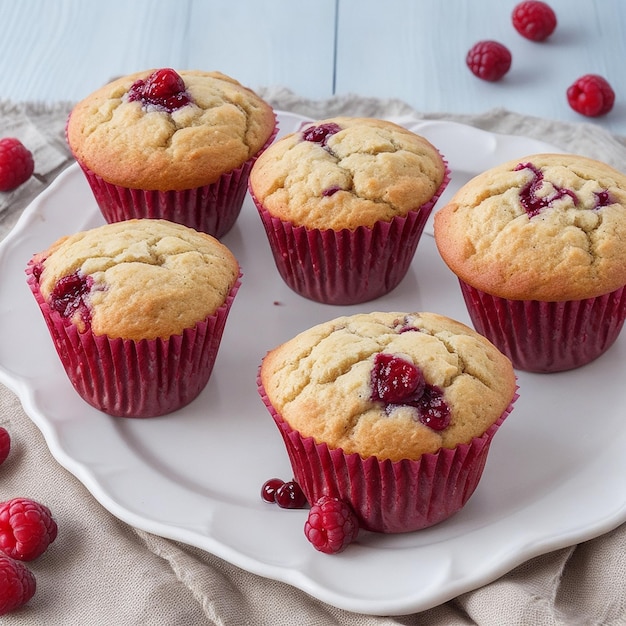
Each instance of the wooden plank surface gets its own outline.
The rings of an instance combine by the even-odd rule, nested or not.
[[[547,42],[535,43],[522,38],[512,27],[511,12],[518,0],[106,0],[0,0],[0,98],[17,101],[38,100],[47,102],[76,101],[112,77],[150,67],[166,66],[221,70],[254,89],[261,86],[284,86],[304,97],[322,99],[336,93],[401,99],[421,112],[480,113],[499,107],[556,120],[593,123],[626,137],[626,2],[622,0],[549,0],[558,15],[558,29]],[[602,73],[616,89],[616,106],[609,115],[592,120],[572,111],[566,101],[565,90],[578,77],[586,73]],[[506,43],[514,57],[510,73],[499,83],[488,83],[473,76],[465,66],[465,55],[473,42],[490,38]]]
[[[616,106],[611,114],[593,121],[610,130],[626,135],[626,2],[622,0],[548,0],[557,14],[558,26],[552,36],[541,44],[522,38],[512,26],[511,13],[518,0],[386,0],[384,4],[376,0],[339,0],[336,92],[402,99],[421,112],[481,113],[500,106],[520,113],[567,121],[591,121],[571,110],[566,99],[566,88],[580,76],[589,73],[600,73],[610,81],[616,93]],[[481,39],[495,39],[509,47],[513,57],[512,68],[504,79],[496,83],[488,83],[473,76],[465,65],[465,56],[472,45]]]
[[[0,98],[16,101],[40,100],[48,102],[77,100],[113,77],[146,68],[166,66],[223,71],[250,87],[284,85],[306,97],[323,98],[332,95],[335,25],[335,0],[108,0],[96,3],[91,0],[0,0],[0,22],[3,26],[0,41]]]

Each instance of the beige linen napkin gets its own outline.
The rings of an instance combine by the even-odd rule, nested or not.
[[[586,543],[558,550],[533,559],[490,584],[422,613],[384,618],[351,613],[327,605],[290,586],[248,573],[203,551],[132,528],[108,513],[71,474],[61,467],[51,456],[40,432],[24,412],[16,395],[0,385],[0,425],[10,430],[14,447],[8,460],[0,468],[0,501],[19,496],[34,498],[50,507],[59,523],[59,536],[45,554],[29,565],[37,578],[37,594],[24,608],[0,619],[6,626],[133,625],[201,626],[205,625],[302,626],[410,626],[489,626],[626,625],[626,525]],[[7,233],[25,206],[72,160],[62,139],[70,103],[52,106],[0,103],[0,136],[19,136],[35,153],[37,177],[11,194],[0,194],[0,239]],[[494,110],[475,117],[417,113],[421,118],[456,120],[491,131],[530,136],[552,143],[562,149],[596,157],[626,171],[626,142],[591,124],[574,125],[521,116],[505,110]],[[259,92],[278,109],[297,112],[315,119],[341,114],[385,117],[416,113],[402,102],[349,96],[309,102],[284,89],[264,89]]]

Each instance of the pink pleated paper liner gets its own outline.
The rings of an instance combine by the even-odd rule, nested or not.
[[[280,431],[288,453],[295,479],[300,485],[310,504],[324,495],[336,497],[350,504],[358,519],[361,528],[382,533],[404,533],[422,529],[444,521],[463,508],[477,487],[482,476],[492,440],[500,426],[512,410],[517,394],[505,412],[483,435],[453,449],[444,449],[432,454],[425,454],[417,460],[389,461],[370,457],[363,459],[357,454],[346,454],[340,449],[330,449],[326,444],[317,444],[311,437],[303,437],[289,426],[272,406],[259,379],[257,379],[259,393]]]
[[[240,213],[247,190],[247,182],[251,168],[262,152],[272,143],[278,132],[278,123],[276,119],[273,132],[260,151],[239,167],[224,174],[214,183],[190,189],[164,191],[137,189],[114,184],[106,181],[77,159],[91,189],[100,210],[107,223],[111,223],[138,218],[164,219],[184,225],[209,234],[219,239],[228,233],[234,225]]]
[[[30,265],[27,269],[28,284],[39,306],[62,364],[70,381],[80,396],[92,406],[112,416],[141,418],[154,417],[172,412],[185,406],[197,397],[207,384],[214,366],[228,314],[241,282],[236,282],[224,304],[212,315],[180,334],[167,339],[141,340],[112,339],[87,331],[80,333],[75,326],[52,309],[42,298]]]
[[[618,337],[626,318],[626,287],[607,294],[593,298],[572,301],[548,302],[529,300],[509,300],[490,295],[460,280],[461,289],[471,319],[475,329],[489,339],[502,352],[510,358],[515,368],[526,371],[544,373],[570,370],[591,362],[608,350]]]
[[[250,188],[250,193],[263,223],[278,272],[285,283],[299,295],[318,302],[335,305],[351,305],[369,301],[391,292],[401,281],[407,273],[427,221],[433,208],[449,182],[448,169],[438,190],[431,200],[403,217],[396,217],[388,222],[379,221],[372,227],[359,227],[354,230],[311,229],[272,217]]]

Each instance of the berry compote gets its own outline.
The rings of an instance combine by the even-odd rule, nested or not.
[[[166,111],[170,113],[192,102],[190,94],[187,92],[183,78],[174,70],[170,68],[158,69],[148,76],[145,80],[141,79],[132,84],[128,92],[128,101],[141,101],[144,106],[152,106],[159,110]]]
[[[371,373],[371,382],[372,390],[371,399],[375,402],[383,402],[388,413],[398,406],[410,406],[416,409],[419,421],[434,430],[443,430],[449,426],[451,416],[449,407],[445,401],[442,390],[436,386],[427,384],[419,367],[399,356],[379,352],[375,357],[374,366]]]
[[[93,286],[94,282],[92,276],[84,276],[77,272],[61,278],[54,287],[50,295],[50,306],[64,318],[71,318],[77,311],[86,325],[91,321],[91,313],[87,298]]]
[[[306,141],[319,144],[324,147],[327,145],[328,138],[342,130],[340,126],[335,123],[330,122],[330,123],[321,124],[317,126],[313,126],[304,130],[302,134],[303,139]]]
[[[530,170],[533,175],[532,179],[521,189],[519,194],[521,203],[529,217],[533,217],[539,214],[545,208],[550,206],[553,202],[566,196],[570,196],[576,205],[579,201],[576,195],[572,190],[563,188],[553,185],[555,191],[551,194],[546,196],[538,196],[537,191],[542,187],[544,176],[541,170],[531,163],[520,163],[515,167],[515,171],[526,169]]]

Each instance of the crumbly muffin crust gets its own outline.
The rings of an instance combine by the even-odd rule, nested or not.
[[[233,79],[219,72],[179,71],[193,102],[170,113],[154,107],[144,107],[140,101],[128,101],[128,91],[133,83],[150,75],[155,70],[146,70],[117,79],[92,93],[76,105],[70,115],[67,127],[67,140],[76,158],[107,182],[131,188],[166,191],[194,188],[215,182],[223,174],[240,166],[262,148],[271,136],[275,126],[275,118],[272,108],[254,93]]]
[[[181,225],[162,220],[141,219],[109,224],[59,239],[47,250],[35,256],[32,262],[40,264],[39,288],[44,299],[49,302],[56,285],[65,277],[75,275],[92,283],[85,300],[90,313],[91,330],[97,335],[135,340],[173,337],[203,320],[223,304],[239,276],[239,265],[228,248],[212,237]],[[79,310],[69,318],[82,331],[86,326]]]
[[[456,275],[471,286],[498,297],[517,300],[565,301],[595,297],[618,289],[626,283],[626,175],[600,162],[577,155],[536,154],[511,161],[482,173],[464,185],[444,207],[435,214],[435,236],[438,249],[445,262]]]
[[[431,313],[374,312],[340,317],[309,329],[266,354],[260,369],[260,378],[270,402],[285,421],[302,435],[346,452],[392,460],[419,458],[422,454],[456,446],[484,433],[507,409],[515,394],[516,382],[511,362],[486,339],[465,325],[443,316]],[[402,357],[420,368],[427,383],[438,386],[451,410],[451,423],[445,430],[437,431],[420,422],[412,406],[399,406],[388,412],[380,401],[372,400],[371,374],[376,355],[382,352]]]
[[[388,121],[370,118],[336,117],[309,124],[299,131],[281,138],[260,156],[251,172],[250,187],[255,196],[273,216],[298,226],[332,230],[354,229],[360,226],[370,227],[379,220],[388,221],[398,215],[403,216],[431,199],[443,181],[445,173],[445,163],[435,147],[424,138],[400,126]],[[340,130],[328,137],[324,144],[303,139],[305,130],[334,123]]]

